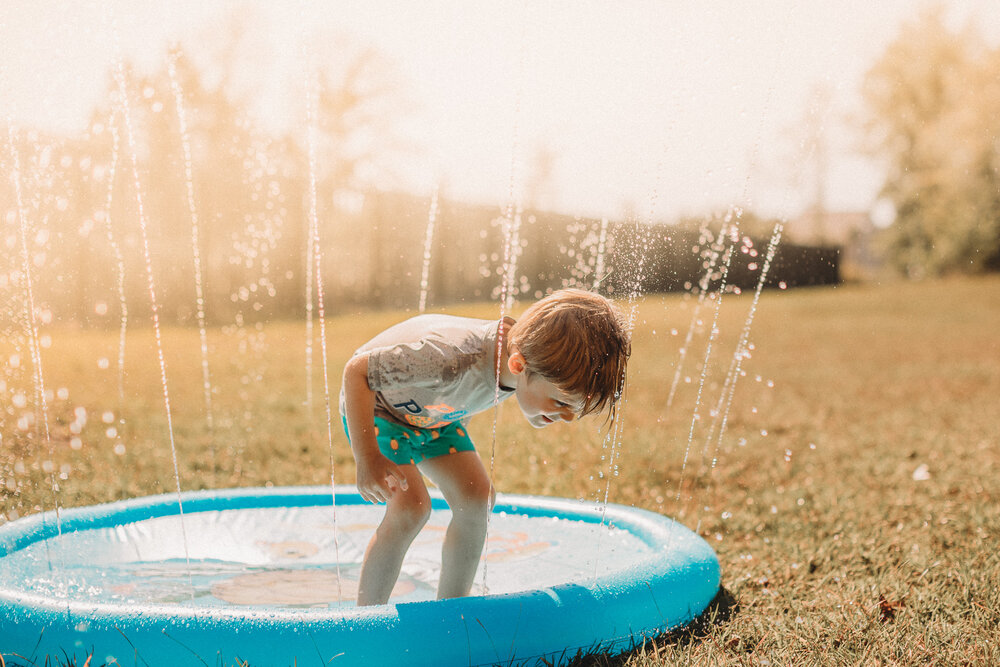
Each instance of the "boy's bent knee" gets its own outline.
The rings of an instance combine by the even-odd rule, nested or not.
[[[471,479],[461,484],[458,490],[458,497],[453,508],[457,512],[481,514],[485,517],[485,515],[493,505],[495,498],[495,491],[489,479]]]
[[[384,521],[393,525],[404,527],[409,527],[416,531],[423,527],[431,515],[431,500],[427,494],[411,488],[407,491],[397,490],[387,505],[386,517]]]

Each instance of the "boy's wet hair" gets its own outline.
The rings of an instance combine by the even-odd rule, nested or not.
[[[610,418],[614,418],[616,405],[624,390],[626,366],[631,352],[629,331],[624,317],[609,300],[598,294],[578,289],[564,289],[545,297],[528,308],[511,328],[508,335],[510,343],[525,357],[527,373],[540,375],[566,394],[584,399],[580,416],[600,412],[607,408]]]

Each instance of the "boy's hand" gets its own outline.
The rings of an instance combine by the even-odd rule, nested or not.
[[[404,474],[398,466],[380,453],[375,454],[357,461],[356,485],[361,496],[367,501],[373,503],[387,502],[397,489],[407,490],[408,483]]]

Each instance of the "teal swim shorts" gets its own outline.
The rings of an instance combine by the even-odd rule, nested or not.
[[[374,421],[377,442],[381,453],[397,465],[416,464],[424,460],[462,451],[475,451],[475,447],[464,426],[457,421],[440,428],[422,429],[406,426],[375,416]],[[342,418],[345,434],[347,431],[346,418]]]

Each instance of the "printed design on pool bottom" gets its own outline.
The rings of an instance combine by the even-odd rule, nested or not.
[[[204,665],[248,663],[256,667],[276,665],[470,665],[558,663],[582,650],[620,651],[700,615],[719,589],[718,558],[704,540],[677,522],[644,510],[557,498],[500,495],[491,518],[488,541],[472,597],[434,601],[443,535],[451,514],[442,498],[434,496],[432,517],[411,548],[388,606],[355,608],[359,563],[383,509],[364,502],[352,487],[337,488],[334,506],[330,487],[271,488],[182,493],[183,518],[176,493],[74,509],[36,515],[0,526],[0,654],[7,664],[45,664],[46,658],[83,661],[93,653],[92,664]]]

